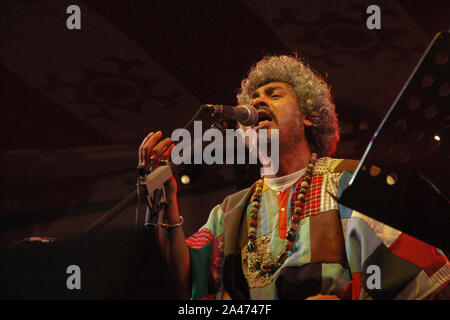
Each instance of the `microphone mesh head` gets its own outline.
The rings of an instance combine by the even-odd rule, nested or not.
[[[258,113],[256,108],[251,105],[247,104],[243,105],[238,106],[241,107],[242,107],[247,109],[249,113],[247,120],[243,121],[239,121],[242,125],[246,126],[250,126],[258,124],[257,123],[258,117]]]

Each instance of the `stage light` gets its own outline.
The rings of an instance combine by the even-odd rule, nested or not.
[[[377,167],[372,165],[369,170],[369,174],[373,177],[374,177],[378,176],[381,172],[381,169]]]
[[[185,185],[190,183],[191,181],[190,177],[188,175],[184,174],[185,175],[182,175],[180,179],[183,185],[184,183]]]
[[[398,176],[396,172],[392,172],[386,176],[386,183],[389,185],[394,185],[398,180]]]
[[[434,138],[436,141],[440,141],[441,140],[440,137],[441,136],[435,135]]]

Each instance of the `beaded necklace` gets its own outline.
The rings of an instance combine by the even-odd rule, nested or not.
[[[291,222],[286,237],[287,241],[284,250],[282,250],[274,262],[271,256],[268,262],[263,263],[259,258],[250,259],[251,254],[256,251],[257,247],[256,244],[257,224],[264,182],[264,177],[257,181],[255,190],[253,194],[253,199],[252,206],[250,210],[250,217],[248,233],[248,242],[247,244],[249,261],[251,265],[250,267],[260,272],[260,274],[268,277],[274,273],[285,261],[292,252],[295,244],[297,229],[298,231],[298,223],[304,210],[306,199],[306,194],[310,185],[317,157],[317,153],[312,153],[312,157],[307,166],[305,174],[299,187],[296,183],[296,188],[299,188],[297,201],[295,203],[295,207],[291,213]]]

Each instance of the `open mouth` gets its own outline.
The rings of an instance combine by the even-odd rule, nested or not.
[[[262,109],[258,110],[258,116],[257,125],[258,127],[262,125],[267,124],[273,120],[273,118],[270,112],[266,110]]]

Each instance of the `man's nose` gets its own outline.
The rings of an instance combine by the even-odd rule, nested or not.
[[[265,98],[263,97],[258,97],[253,100],[251,104],[257,109],[261,108],[262,107],[268,107],[268,104]]]

